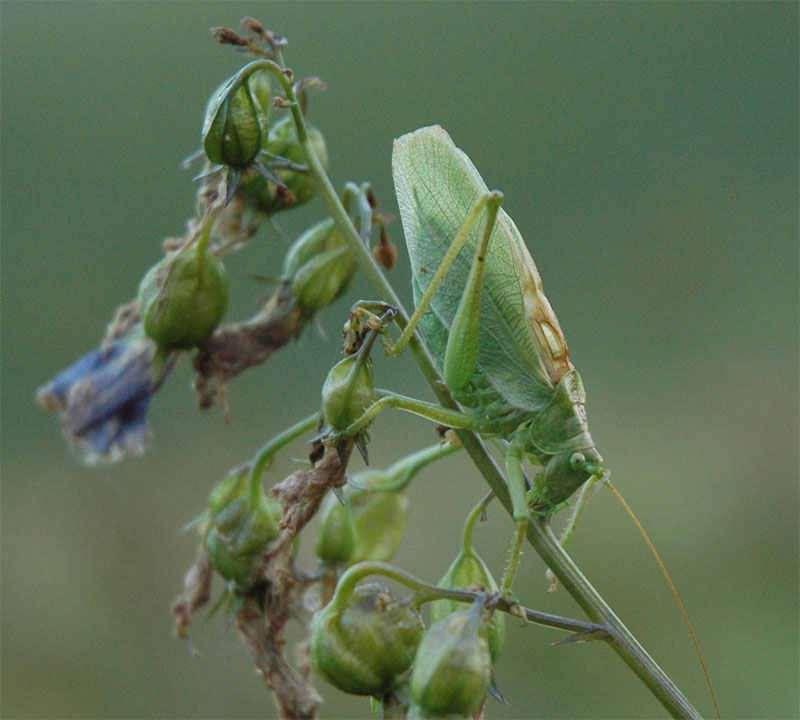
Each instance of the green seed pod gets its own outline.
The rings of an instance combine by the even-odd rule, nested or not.
[[[268,118],[272,98],[270,78],[270,72],[263,69],[256,71],[249,75],[246,82],[252,95],[259,104],[264,113],[267,120]]]
[[[276,174],[287,187],[290,193],[278,188],[275,184],[255,172],[249,172],[242,180],[238,192],[245,196],[259,211],[269,214],[285,209],[301,205],[312,199],[316,192],[316,186],[310,175],[285,168],[275,168]],[[306,165],[302,149],[296,139],[295,129],[291,117],[287,115],[270,128],[267,142],[264,148],[268,153],[282,157],[298,165]],[[310,144],[323,167],[327,170],[328,166],[327,147],[322,133],[315,127],[307,125],[308,135]]]
[[[385,562],[391,559],[396,553],[402,538],[409,501],[404,493],[396,492],[377,492],[357,491],[348,497],[348,503],[352,504],[355,517],[356,537],[356,544],[350,559],[350,564],[368,560]]]
[[[322,408],[325,421],[336,430],[343,430],[362,415],[364,411],[375,401],[374,382],[371,358],[356,354],[344,358],[331,368],[323,385],[322,392]]]
[[[212,163],[239,168],[248,167],[266,146],[268,135],[269,83],[267,71],[253,68],[252,62],[220,85],[211,98],[207,106],[202,134],[205,153]]]
[[[332,247],[327,243],[336,225],[332,218],[326,218],[305,230],[292,244],[284,257],[282,277],[291,280],[301,267],[316,256]]]
[[[279,535],[277,524],[281,516],[281,508],[276,501],[261,494],[255,509],[249,506],[248,469],[236,470],[218,484],[211,492],[208,504],[209,524],[204,541],[211,564],[222,577],[244,587],[249,584],[251,576],[265,546]]]
[[[466,551],[462,550],[438,584],[441,587],[452,589],[465,589],[472,585],[480,585],[488,591],[493,593],[498,591],[498,586],[482,559],[472,550]],[[502,650],[505,637],[505,614],[498,612],[494,612],[488,624],[488,640],[492,663],[496,662]],[[435,623],[452,613],[462,611],[464,604],[458,602],[444,599],[431,603],[431,623]]]
[[[283,278],[291,282],[291,291],[299,307],[311,314],[325,307],[332,302],[346,290],[356,268],[356,263],[343,237],[331,218],[318,223],[307,230],[294,242],[285,256]]]
[[[138,298],[140,315],[143,321],[145,331],[163,350],[186,349],[200,344],[209,337],[222,319],[227,308],[228,296],[228,276],[222,261],[211,254],[200,243],[196,243],[181,253],[168,255],[151,268],[140,283]]]
[[[482,600],[478,600],[470,609],[450,614],[431,626],[425,634],[419,646],[412,670],[410,681],[410,692],[412,700],[418,705],[423,715],[438,717],[468,717],[480,707],[485,698],[491,678],[491,662]]]
[[[381,695],[390,690],[396,677],[408,670],[424,631],[424,624],[419,614],[404,604],[385,587],[375,584],[359,585],[344,604],[337,603],[336,597],[324,608],[315,614],[312,622],[310,652],[312,667],[323,679],[344,692],[359,695]]]
[[[299,306],[311,313],[321,310],[340,296],[347,288],[356,266],[355,260],[347,246],[323,252],[304,265],[296,274],[291,285],[291,291]]]
[[[315,552],[318,558],[324,562],[333,565],[347,563],[351,558],[356,542],[356,528],[352,508],[349,504],[341,502],[333,492],[329,492],[327,497],[321,509],[321,521],[315,545]]]

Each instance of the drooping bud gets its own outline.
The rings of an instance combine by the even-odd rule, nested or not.
[[[209,523],[205,537],[205,546],[212,566],[225,579],[241,586],[246,586],[250,583],[253,571],[266,545],[278,536],[278,522],[281,516],[281,508],[276,501],[260,493],[256,505],[252,506],[249,489],[249,471],[245,468],[234,471],[214,488],[209,497],[208,507]]]
[[[401,542],[409,503],[406,495],[400,492],[376,492],[358,491],[348,496],[347,502],[352,505],[355,519],[356,535],[356,543],[349,564],[370,560],[386,562],[394,556]]]
[[[270,91],[267,71],[259,68],[250,63],[220,85],[208,102],[202,134],[205,153],[212,163],[242,169],[251,165],[268,141],[268,119]]]
[[[321,520],[315,546],[315,552],[318,558],[324,562],[333,565],[348,563],[353,553],[356,543],[356,527],[352,508],[349,503],[341,502],[335,493],[329,492],[320,510]]]
[[[310,654],[313,669],[325,680],[344,692],[359,695],[381,695],[390,690],[396,677],[402,674],[409,668],[424,632],[424,624],[419,614],[403,603],[385,587],[375,584],[359,585],[343,604],[336,597],[324,608],[316,613],[312,621]]]
[[[285,257],[283,277],[291,282],[292,293],[299,306],[310,313],[320,310],[332,302],[346,290],[357,265],[343,237],[336,227],[332,219],[327,219],[311,227],[295,241]]]
[[[239,191],[260,211],[269,215],[281,210],[301,205],[312,199],[316,192],[316,185],[309,174],[288,168],[281,168],[276,165],[274,169],[276,175],[285,185],[287,189],[281,188],[261,175],[254,172],[248,173],[239,186]],[[291,116],[286,116],[271,127],[264,149],[267,153],[283,158],[298,166],[305,166],[306,163],[301,146],[297,140],[295,128]],[[309,143],[323,167],[327,170],[328,164],[327,147],[322,133],[315,127],[307,125]]]
[[[152,338],[162,350],[185,349],[199,345],[211,335],[224,316],[228,300],[228,276],[222,261],[207,251],[200,241],[185,250],[169,254],[149,270],[140,283],[138,298],[140,315],[147,335]]]
[[[411,698],[425,716],[442,717],[468,717],[478,709],[485,699],[491,678],[491,663],[483,599],[479,598],[470,609],[450,614],[431,626],[426,632],[419,646],[412,670],[410,681]]]
[[[371,360],[368,355],[360,353],[343,358],[331,368],[323,385],[322,392],[322,408],[325,421],[335,430],[342,431],[361,416],[366,409],[375,401],[374,380]]]
[[[466,589],[473,585],[480,585],[487,591],[493,593],[498,592],[498,587],[488,568],[480,557],[472,550],[466,551],[462,550],[438,584],[441,587],[452,589]],[[505,617],[503,613],[495,612],[488,624],[488,640],[492,663],[496,662],[502,650],[505,637]],[[460,612],[464,607],[463,603],[444,599],[431,603],[431,623],[435,623],[454,612]]]

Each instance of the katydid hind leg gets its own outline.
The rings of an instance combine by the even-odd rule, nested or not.
[[[444,280],[448,272],[459,253],[487,206],[493,202],[499,204],[499,200],[492,200],[496,195],[502,200],[502,195],[498,192],[481,195],[473,205],[440,262],[427,287],[417,303],[416,307],[406,326],[395,344],[386,350],[390,355],[398,355],[405,349],[422,317],[430,305],[431,301]]]
[[[501,202],[503,197],[501,192],[493,191],[488,196],[486,203],[486,219],[481,237],[476,247],[466,285],[451,325],[445,354],[443,372],[446,385],[452,390],[462,389],[468,382],[474,371],[478,354],[478,338],[480,306],[487,252]]]

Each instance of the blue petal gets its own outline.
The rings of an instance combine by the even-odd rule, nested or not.
[[[154,375],[153,368],[154,345],[148,340],[140,338],[132,341],[117,341],[107,352],[102,363],[91,372],[75,381],[68,393],[63,421],[65,429],[71,435],[80,436],[89,431],[92,427],[120,413],[127,406],[149,396],[152,392]]]
[[[90,464],[103,460],[113,462],[125,456],[142,454],[145,442],[150,435],[147,420],[147,414],[151,398],[148,396],[120,409],[118,413],[108,418],[103,422],[89,428],[81,438],[78,444],[84,461]]]
[[[157,378],[154,370],[155,344],[148,338],[128,336],[85,355],[40,390],[37,397],[47,408],[60,410],[61,427],[68,439],[77,446],[85,462],[115,461],[126,455],[140,453],[149,434],[147,415],[151,397],[172,366],[172,358],[167,360]]]
[[[42,402],[45,395],[51,395],[58,399],[58,403],[54,405],[63,407],[66,403],[68,393],[77,380],[95,371],[104,364],[106,354],[100,349],[96,349],[80,358],[71,366],[57,375],[45,386],[40,389],[38,395]]]

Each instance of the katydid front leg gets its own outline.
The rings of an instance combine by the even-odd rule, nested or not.
[[[479,306],[482,289],[486,253],[503,196],[498,190],[482,194],[471,209],[448,249],[409,321],[396,343],[386,351],[390,354],[400,354],[406,347],[416,327],[446,275],[485,210],[486,220],[481,238],[476,248],[469,276],[451,327],[444,360],[444,383],[452,390],[457,390],[465,386],[474,370],[477,359]]]
[[[526,485],[521,465],[525,455],[525,450],[521,435],[521,430],[517,430],[506,451],[506,479],[512,506],[512,513],[515,524],[515,531],[508,560],[500,586],[500,590],[504,597],[508,597],[511,591],[511,587],[518,567],[521,550],[527,529],[529,514]]]

